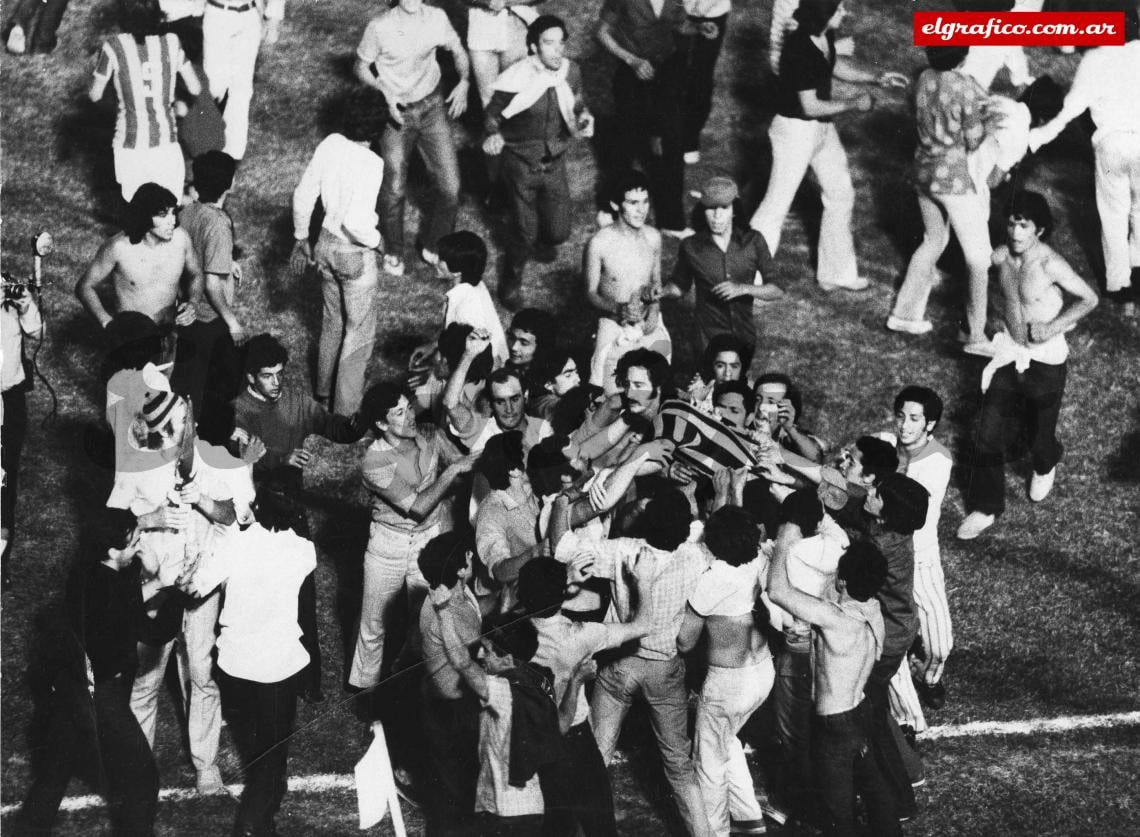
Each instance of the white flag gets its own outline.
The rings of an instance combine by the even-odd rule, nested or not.
[[[406,837],[406,831],[397,795],[391,763],[382,726],[379,722],[373,722],[372,729],[374,738],[370,747],[354,768],[357,789],[360,829],[367,829],[379,823],[390,808],[396,837]]]

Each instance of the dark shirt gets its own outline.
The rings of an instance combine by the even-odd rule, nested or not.
[[[833,33],[829,30],[826,36],[828,47],[827,55],[823,54],[810,36],[797,29],[789,37],[785,44],[781,57],[778,81],[777,114],[796,119],[811,119],[804,112],[798,96],[801,91],[814,90],[819,100],[830,101],[832,93],[832,76],[836,58]],[[831,121],[829,116],[815,118],[819,121]]]
[[[259,400],[246,389],[234,401],[235,427],[261,439],[266,444],[266,453],[254,466],[254,478],[259,485],[270,481],[275,487],[288,491],[300,491],[302,484],[302,469],[287,464],[287,460],[292,451],[302,446],[307,436],[316,434],[338,443],[352,443],[361,439],[367,429],[363,424],[359,426],[350,418],[331,413],[323,406],[306,395],[285,385],[279,398],[273,402]]]
[[[613,27],[616,40],[623,47],[658,68],[677,51],[676,30],[686,22],[687,17],[681,0],[665,0],[659,18],[654,12],[650,0],[606,0],[599,19]]]
[[[506,144],[505,153],[515,153],[531,166],[560,157],[565,152],[572,134],[562,115],[555,91],[552,87],[532,105],[509,119],[503,119],[502,112],[517,94],[500,91],[495,92],[485,111],[485,129],[487,134],[501,133]],[[577,65],[571,61],[566,79],[572,91],[576,94],[581,90],[581,74]]]
[[[87,569],[83,589],[82,615],[79,621],[83,635],[83,642],[96,682],[104,682],[121,675],[132,679],[138,666],[137,645],[139,641],[157,644],[174,637],[182,610],[177,596],[169,597],[159,609],[156,618],[150,619],[144,610],[137,564],[117,571],[101,563]]]
[[[875,522],[870,525],[869,538],[880,550],[887,560],[887,579],[877,595],[881,608],[886,630],[882,653],[883,657],[905,654],[913,642],[919,626],[913,598],[914,568],[913,534],[904,535],[883,529],[881,525]]]
[[[752,285],[757,270],[765,277],[770,276],[773,264],[769,249],[762,235],[754,230],[733,230],[726,252],[722,251],[707,230],[683,240],[671,281],[685,293],[696,283],[695,313],[701,333],[707,337],[724,332],[733,334],[750,345],[755,346],[755,328],[752,296],[741,296],[729,301],[720,300],[712,292],[712,288],[724,281]]]

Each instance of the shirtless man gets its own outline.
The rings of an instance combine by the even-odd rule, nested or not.
[[[635,348],[650,348],[671,359],[671,340],[660,318],[661,274],[661,233],[646,224],[650,203],[648,180],[641,172],[630,171],[617,186],[611,205],[618,217],[614,223],[597,231],[588,243],[585,254],[586,296],[600,314],[589,383],[605,386],[620,355],[614,352],[615,344],[624,338],[623,324],[640,323],[640,333],[624,343],[625,351]]]
[[[178,202],[174,195],[157,184],[147,183],[139,187],[129,203],[123,231],[105,241],[77,285],[75,293],[84,308],[105,328],[113,318],[99,298],[97,287],[111,277],[119,312],[133,311],[145,314],[161,326],[188,326],[195,322],[196,312],[192,302],[177,302],[184,277],[189,276],[188,298],[201,298],[204,281],[202,271],[188,235],[176,225],[175,208]]]
[[[872,833],[886,837],[902,834],[893,799],[869,749],[869,708],[863,692],[884,643],[885,627],[876,594],[888,576],[886,560],[876,547],[866,542],[853,543],[839,560],[834,592],[820,598],[793,587],[788,572],[787,558],[799,533],[796,526],[784,526],[778,538],[769,579],[769,596],[772,602],[813,627],[814,665],[814,698],[817,734],[817,772],[828,822],[825,834],[855,835],[854,806],[856,789],[863,796]]]
[[[754,613],[755,603],[761,593],[761,575],[766,569],[766,561],[760,556],[758,528],[752,515],[738,506],[725,506],[712,514],[705,525],[705,544],[716,560],[700,578],[688,604],[677,639],[678,649],[685,654],[695,648],[703,632],[707,632],[708,671],[700,696],[695,723],[694,748],[697,776],[713,835],[727,837],[731,827],[738,830],[762,828],[765,814],[781,823],[786,818],[770,804],[758,801],[738,733],[771,692],[775,675],[772,659]]]
[[[1010,417],[1021,416],[1029,435],[1032,469],[1028,492],[1031,502],[1045,500],[1054,483],[1056,466],[1064,450],[1055,433],[1065,384],[1068,349],[1064,334],[1098,305],[1096,293],[1043,239],[1051,232],[1053,221],[1049,206],[1042,194],[1027,191],[1016,193],[1008,206],[1007,244],[995,249],[992,260],[998,269],[1004,298],[1004,317],[1007,330],[994,337],[995,355],[982,373],[981,388],[984,394],[977,437],[964,499],[968,514],[956,533],[959,540],[972,540],[990,527],[1004,510],[1006,432]],[[1065,294],[1077,298],[1066,306]]]

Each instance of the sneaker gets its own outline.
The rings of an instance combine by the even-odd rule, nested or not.
[[[1028,492],[1029,499],[1034,502],[1041,502],[1048,496],[1052,489],[1055,481],[1056,471],[1056,466],[1045,474],[1041,474],[1033,473],[1030,480]]]
[[[686,151],[683,156],[683,160],[686,165],[694,165],[699,163],[701,159],[701,155],[699,151]]]
[[[406,768],[400,767],[393,767],[393,779],[397,794],[402,799],[415,808],[419,809],[421,806],[420,795],[411,773]]]
[[[946,687],[940,682],[932,684],[928,684],[923,681],[915,680],[914,684],[921,702],[925,706],[933,710],[939,710],[944,707],[946,700]]]
[[[384,272],[397,277],[402,277],[405,272],[405,264],[403,259],[398,256],[390,254],[385,254],[383,258],[383,268]]]
[[[662,235],[679,240],[683,240],[695,234],[695,230],[691,228],[687,227],[679,230],[662,228],[660,231]]]
[[[996,354],[992,341],[986,340],[975,341],[966,343],[963,347],[963,352],[970,355],[984,357],[992,357]]]
[[[956,535],[957,539],[966,541],[975,539],[994,524],[996,515],[987,514],[977,511],[968,514],[958,529]]]
[[[863,277],[859,277],[850,282],[832,283],[818,282],[820,289],[826,292],[841,290],[853,292],[860,292],[869,289],[871,284],[869,280]]]
[[[8,52],[17,55],[23,55],[26,51],[26,36],[23,27],[16,23],[12,28],[7,39],[6,46]]]
[[[197,792],[200,796],[216,796],[229,794],[222,778],[221,774],[216,765],[203,770],[198,773],[196,786]]]
[[[932,331],[934,325],[928,320],[910,320],[899,318],[892,314],[888,318],[886,322],[886,328],[891,331],[915,335],[923,335]]]
[[[426,248],[422,248],[420,252],[421,259],[426,263],[434,267],[439,263],[439,256],[437,253]]]

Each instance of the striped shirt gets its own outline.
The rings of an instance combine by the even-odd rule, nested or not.
[[[103,42],[95,72],[96,77],[111,78],[118,96],[119,108],[113,145],[117,148],[132,149],[157,148],[177,141],[175,122],[172,108],[177,76],[187,62],[176,34],[148,35],[140,45],[130,34],[120,34]]]

